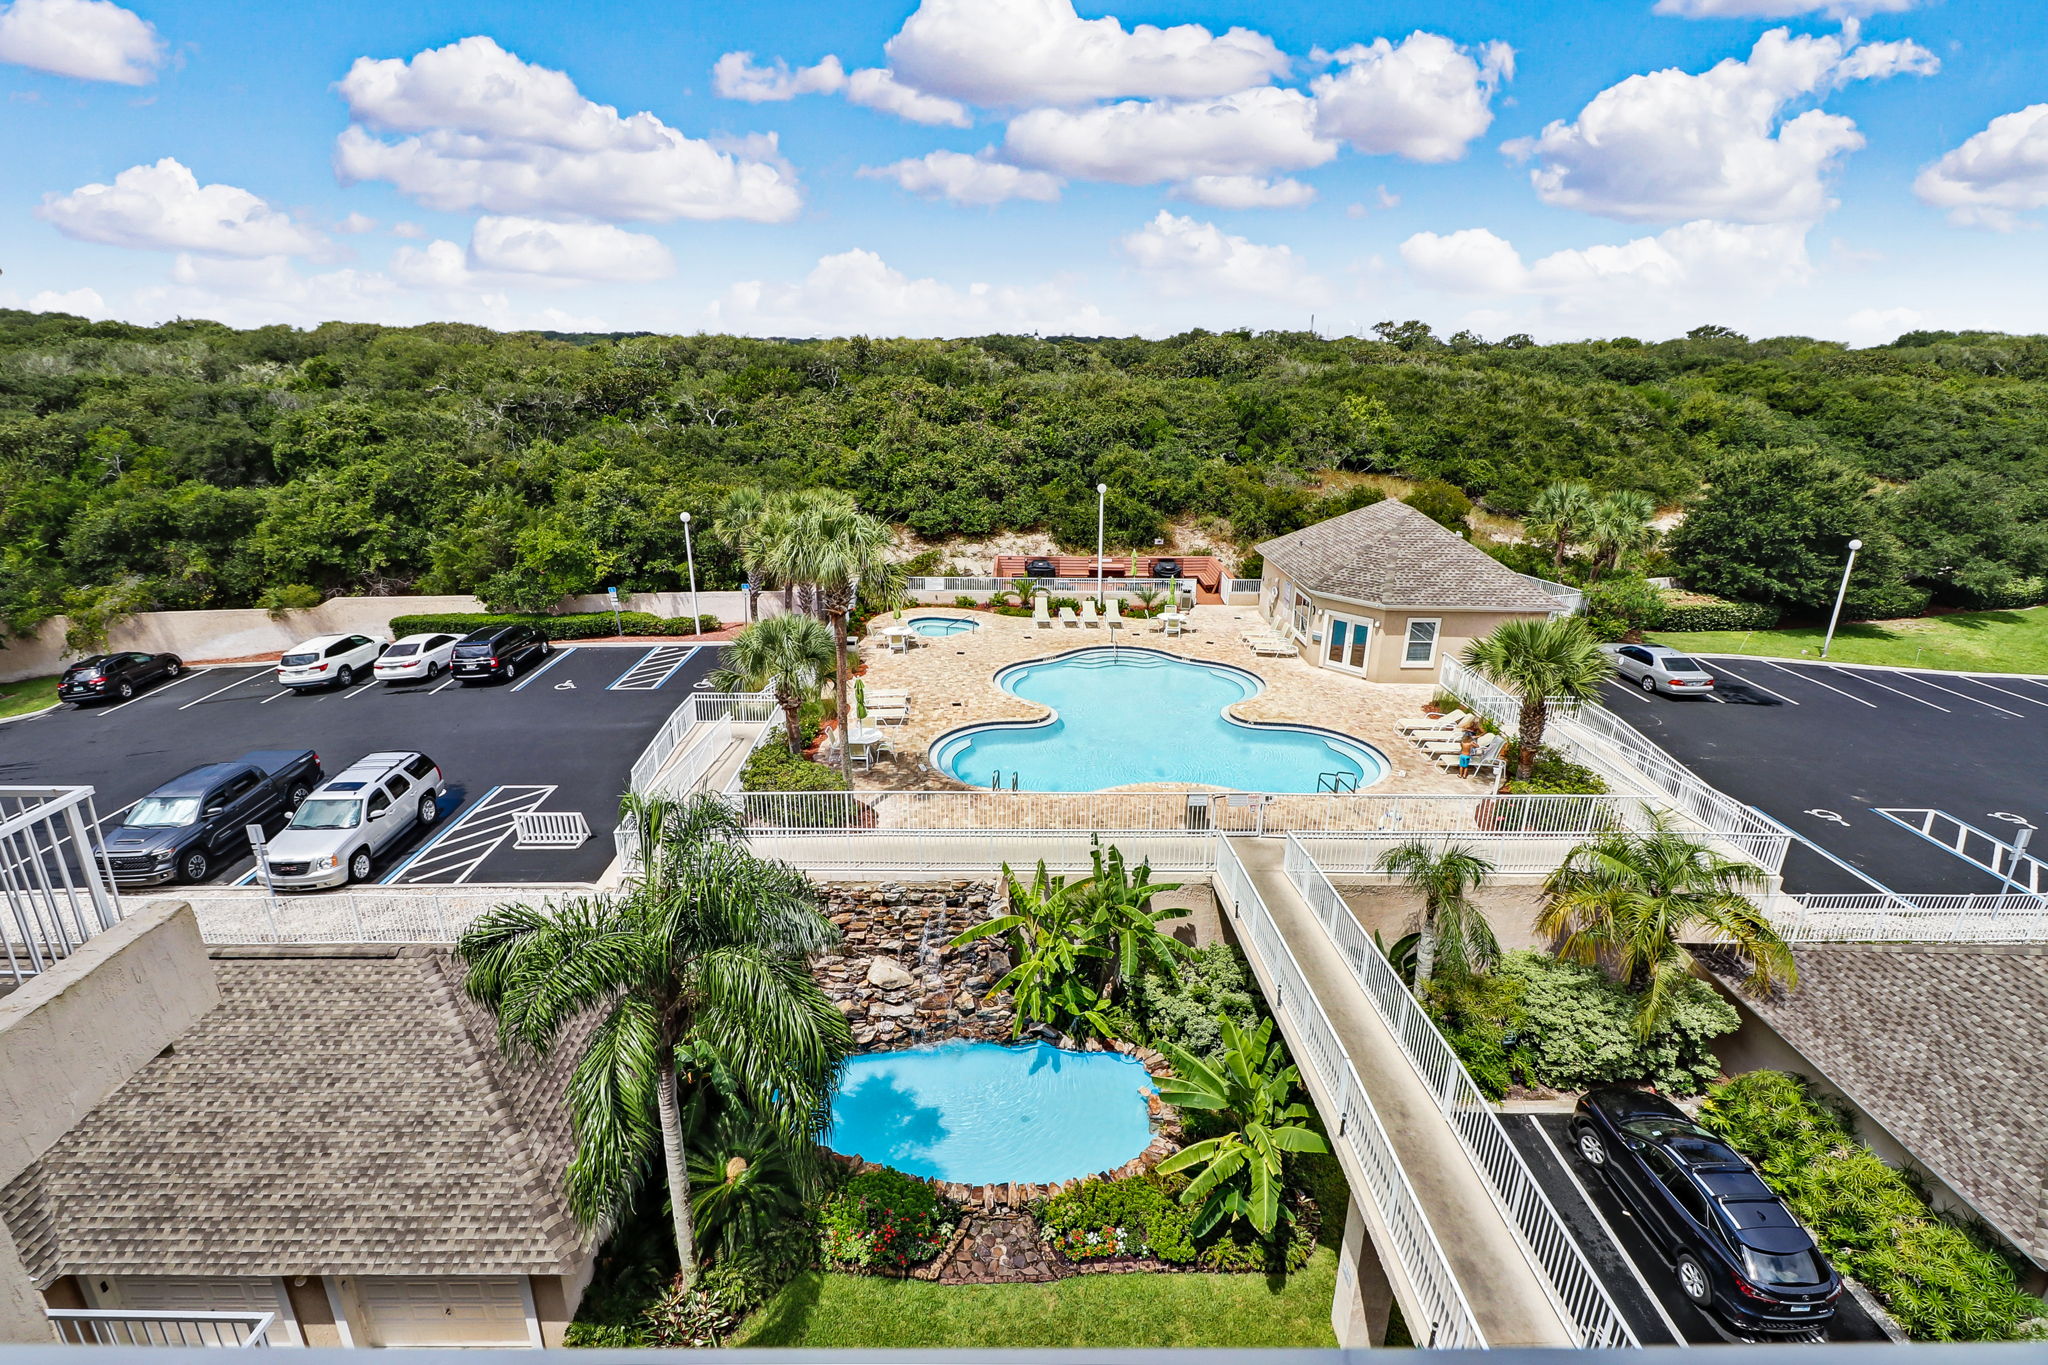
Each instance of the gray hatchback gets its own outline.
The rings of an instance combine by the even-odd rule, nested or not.
[[[1628,644],[1603,647],[1613,659],[1619,676],[1649,692],[1662,692],[1668,695],[1702,695],[1713,691],[1715,679],[1702,663],[1678,651],[1663,646]]]

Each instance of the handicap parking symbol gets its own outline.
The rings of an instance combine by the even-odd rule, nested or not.
[[[1805,811],[1809,816],[1841,825],[1846,828],[1850,823],[1841,815],[1835,811],[1822,808],[1813,808]]]
[[[554,685],[553,690],[575,690],[576,684],[571,680],[566,680]]]

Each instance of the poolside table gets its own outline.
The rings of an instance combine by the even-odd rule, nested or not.
[[[887,642],[892,652],[906,652],[910,646],[914,632],[913,628],[908,626],[893,626],[884,629],[881,633]]]

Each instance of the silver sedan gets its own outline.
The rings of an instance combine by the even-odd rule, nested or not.
[[[1680,652],[1663,646],[1626,644],[1603,646],[1604,651],[1613,659],[1619,676],[1649,692],[1661,692],[1672,696],[1701,695],[1712,692],[1716,680],[1702,663]]]

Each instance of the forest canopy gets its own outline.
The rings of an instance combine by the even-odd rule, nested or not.
[[[1751,341],[1716,327],[1667,343],[1440,340],[1420,322],[1382,326],[1380,340],[1201,330],[1162,340],[997,335],[967,340],[783,340],[709,336],[503,334],[464,324],[235,329],[200,320],[150,327],[0,310],[0,622],[20,633],[56,613],[288,604],[318,592],[475,592],[498,603],[599,589],[672,589],[682,568],[681,510],[709,517],[729,490],[840,486],[870,512],[931,538],[1041,527],[1070,548],[1093,545],[1096,482],[1107,482],[1111,544],[1147,546],[1171,518],[1205,517],[1241,548],[1344,506],[1325,478],[1339,470],[1445,480],[1497,513],[1521,514],[1547,484],[1570,479],[1691,509],[1670,548],[1695,586],[1802,609],[1825,601],[1849,536],[1868,542],[1851,608],[1878,614],[1935,602],[1997,607],[2040,598],[2048,552],[2048,338],[1917,332],[1868,350],[1797,337]],[[714,538],[696,545],[705,586],[735,586],[736,564]]]

